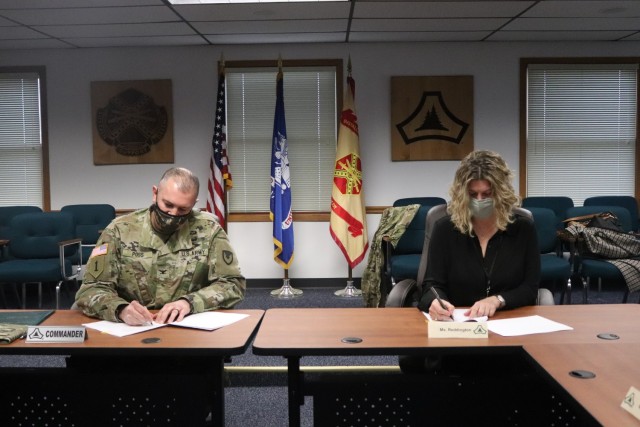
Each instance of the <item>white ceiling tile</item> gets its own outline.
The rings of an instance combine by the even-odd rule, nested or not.
[[[0,39],[36,39],[47,38],[47,36],[38,32],[33,30],[26,27],[0,27]]]
[[[632,34],[624,39],[624,41],[640,41],[640,32],[636,32]]]
[[[0,17],[0,27],[3,26],[17,26],[20,25],[16,23],[2,17]]]
[[[54,39],[24,39],[22,40],[0,40],[0,50],[21,49],[51,49],[69,48],[73,47],[61,41]]]
[[[350,7],[349,2],[322,2],[308,3],[265,3],[247,4],[183,5],[174,7],[177,12],[186,19],[192,21],[212,21],[229,20],[233,21],[252,20],[311,19],[348,18]]]
[[[282,21],[241,21],[227,22],[223,21],[217,22],[197,22],[193,23],[194,28],[198,31],[204,34],[231,34],[246,33],[250,34],[267,33],[317,32],[319,33],[326,32],[346,31],[348,24],[348,20],[330,19],[332,20],[304,20]]]
[[[429,1],[399,2],[357,1],[354,8],[354,18],[459,18],[482,17],[510,17],[519,14],[536,2],[532,1]]]
[[[491,33],[486,31],[476,32],[459,32],[453,31],[451,32],[354,32],[350,34],[349,41],[352,42],[434,42],[457,41],[481,41]]]
[[[258,44],[271,43],[275,44],[282,43],[306,43],[311,41],[324,43],[325,42],[345,42],[346,33],[308,33],[306,34],[262,34],[252,35],[248,34],[226,35],[206,35],[207,39],[214,44]]]
[[[640,45],[640,0],[627,1],[609,0],[404,0],[358,0],[354,2],[318,1],[299,3],[270,2],[255,4],[205,4],[169,6],[164,0],[0,0],[0,49],[16,48],[16,40],[50,40],[44,49],[70,46],[54,38],[69,39],[76,46],[88,47],[119,46],[181,45],[214,43],[219,44],[239,44],[414,41],[551,41],[574,40],[622,40]],[[44,46],[19,44],[26,49]],[[195,33],[206,34],[206,38]]]
[[[114,37],[137,36],[170,36],[193,35],[196,33],[185,23],[147,23],[145,24],[113,24],[91,25],[59,26],[44,26],[40,27],[36,26],[33,28],[51,36],[59,38],[82,37]]]
[[[505,18],[496,18],[494,19],[386,19],[382,20],[378,19],[354,19],[351,26],[351,31],[448,31],[452,30],[459,31],[471,31],[494,30],[499,28],[509,21]]]
[[[538,31],[502,31],[492,35],[488,40],[491,41],[613,41],[629,35],[629,31]]]
[[[74,38],[64,39],[76,46],[84,48],[93,47],[116,47],[139,46],[175,46],[198,45],[206,45],[207,43],[201,36],[172,36],[170,37],[129,37],[107,38]]]
[[[2,0],[0,3],[0,10],[5,9],[32,9],[61,8],[98,7],[127,6],[164,6],[163,0]]]
[[[159,6],[139,7],[128,7],[88,8],[76,8],[21,10],[1,10],[0,15],[26,25],[65,25],[88,24],[125,23],[148,22],[161,22],[176,21],[180,19],[168,8]]]
[[[502,29],[509,31],[516,30],[524,31],[529,30],[566,31],[603,30],[640,30],[640,18],[603,18],[601,19],[591,18],[521,18],[513,21]]]
[[[614,0],[586,1],[562,0],[556,0],[552,1],[540,1],[522,16],[526,17],[598,17],[607,18],[632,16],[640,19],[640,1],[636,0],[618,1]]]

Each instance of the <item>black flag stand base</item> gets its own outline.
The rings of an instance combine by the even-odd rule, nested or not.
[[[270,295],[275,298],[288,299],[298,297],[303,294],[303,290],[296,289],[290,286],[288,275],[288,271],[289,270],[285,269],[285,276],[283,279],[283,284],[281,288],[271,291]]]
[[[347,284],[345,288],[341,290],[335,291],[334,294],[339,297],[348,298],[360,297],[362,295],[362,291],[354,286],[352,278],[352,270],[350,266],[348,269],[348,275]]]

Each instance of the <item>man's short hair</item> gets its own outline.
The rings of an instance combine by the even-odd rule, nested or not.
[[[193,192],[197,195],[199,192],[199,179],[188,169],[180,167],[173,167],[164,172],[161,178],[159,187],[166,183],[169,179],[173,179],[176,183],[178,188],[181,192]]]

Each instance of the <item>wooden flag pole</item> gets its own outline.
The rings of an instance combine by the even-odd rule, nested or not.
[[[354,286],[353,281],[352,274],[352,270],[351,266],[348,266],[348,273],[347,284],[345,288],[334,292],[334,295],[341,297],[348,298],[359,297],[362,295],[362,291]]]

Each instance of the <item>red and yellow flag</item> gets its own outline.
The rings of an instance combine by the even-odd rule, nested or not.
[[[349,71],[341,115],[333,182],[330,221],[330,231],[333,238],[342,251],[351,269],[362,261],[368,248],[368,237],[366,225],[366,216],[363,191],[362,166],[359,151],[359,139],[357,118],[354,104],[355,92],[355,83]]]

